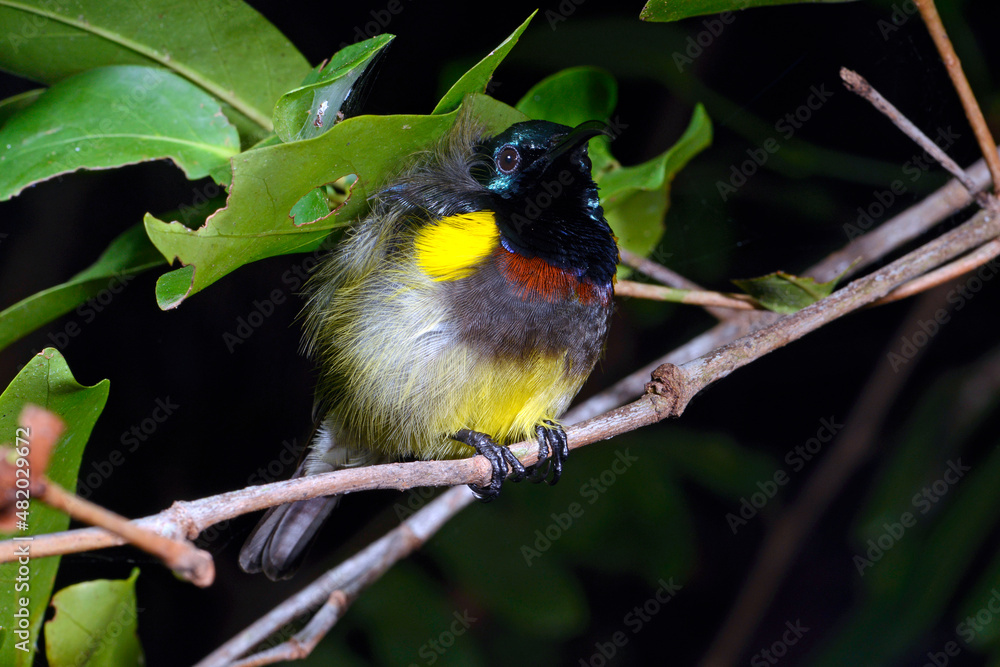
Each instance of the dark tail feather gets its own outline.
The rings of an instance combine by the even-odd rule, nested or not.
[[[263,572],[270,579],[276,581],[289,578],[294,574],[314,541],[322,524],[339,502],[340,496],[328,496],[309,499],[275,507],[267,511],[247,540],[240,553],[239,562],[242,569],[249,573]]]
[[[338,503],[341,496],[335,495],[299,501],[271,508],[262,518],[243,546],[239,558],[240,568],[249,573],[263,572],[267,577],[275,581],[291,577],[301,563],[315,539],[321,526]],[[378,461],[377,455],[367,450],[361,451],[338,447],[333,443],[329,429],[321,425],[310,439],[313,444],[309,458],[303,456],[292,478],[304,477],[308,466],[311,474],[371,464]]]

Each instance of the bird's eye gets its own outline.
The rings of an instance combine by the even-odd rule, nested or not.
[[[510,174],[516,170],[520,163],[521,157],[518,151],[514,146],[506,145],[500,149],[497,155],[496,164],[499,171],[504,174]]]

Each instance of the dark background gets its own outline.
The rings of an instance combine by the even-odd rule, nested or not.
[[[420,647],[449,628],[452,611],[468,610],[477,620],[440,659],[441,664],[602,664],[596,645],[625,629],[629,640],[612,661],[692,664],[705,652],[738,592],[767,528],[817,469],[814,460],[734,537],[725,520],[764,478],[747,477],[739,494],[710,483],[712,464],[675,459],[672,449],[738,453],[722,463],[757,462],[767,473],[779,467],[786,452],[815,436],[823,417],[843,423],[876,364],[901,345],[897,331],[913,304],[905,302],[849,316],[717,383],[695,399],[680,419],[576,452],[557,487],[509,486],[496,504],[471,507],[364,596],[317,651],[316,664],[331,657],[358,664],[431,664]],[[918,150],[876,112],[837,83],[840,66],[855,68],[929,134],[949,125],[962,136],[948,152],[963,166],[978,158],[976,145],[925,28],[915,15],[884,37],[878,22],[891,20],[892,4],[860,3],[769,8],[738,13],[682,73],[673,61],[712,16],[662,26],[637,21],[641,3],[562,2],[539,5],[541,12],[496,75],[492,95],[512,105],[536,81],[566,66],[597,65],[614,73],[620,84],[619,118],[629,126],[612,149],[628,165],[665,151],[683,132],[695,102],[704,101],[715,126],[715,142],[675,179],[659,260],[711,289],[731,290],[728,280],[782,270],[799,272],[848,241],[843,227],[888,187]],[[287,255],[244,267],[168,313],[157,309],[152,290],[160,269],[137,277],[90,322],[73,312],[0,352],[0,375],[6,384],[33,353],[57,341],[80,383],[111,379],[111,394],[83,458],[84,480],[120,449],[125,461],[93,489],[91,499],[131,517],[152,514],[179,499],[193,499],[244,487],[260,468],[275,460],[283,441],[302,443],[309,433],[313,369],[298,353],[297,298],[289,297],[231,354],[223,340],[300,258]],[[399,493],[347,497],[303,572],[281,585],[238,571],[235,557],[256,517],[243,517],[203,540],[216,559],[217,582],[205,591],[177,581],[159,564],[129,548],[64,557],[56,588],[92,578],[123,578],[138,564],[139,631],[151,665],[191,664],[339,560],[394,525]],[[989,283],[934,338],[888,414],[872,459],[847,484],[809,538],[742,657],[744,665],[781,637],[787,621],[810,628],[781,662],[806,664],[836,637],[866,595],[851,558],[865,549],[855,530],[859,511],[877,487],[880,466],[926,403],[928,389],[966,369],[981,370],[995,345],[995,286]],[[89,265],[116,235],[143,217],[193,203],[206,183],[190,183],[168,162],[77,174],[34,187],[0,206],[0,308],[68,278]],[[364,113],[427,113],[455,76],[495,47],[523,21],[533,7],[510,2],[481,5],[406,2],[384,30],[397,35],[369,89]],[[696,308],[625,301],[618,310],[607,355],[582,395],[589,395],[711,326],[712,319]],[[327,57],[387,3],[296,4],[252,3],[315,63]],[[983,0],[940,5],[988,119],[997,130],[995,3]],[[639,460],[530,568],[520,550],[580,497],[581,487],[626,449]],[[893,655],[892,664],[920,665],[951,638],[964,594],[992,560],[998,536],[992,531],[931,630]],[[783,148],[727,201],[721,200],[716,184],[772,135]],[[634,635],[623,618],[671,577],[684,588]],[[787,142],[773,125],[822,86],[833,94]],[[159,399],[179,406],[134,452],[120,439],[152,415]],[[974,464],[993,450],[996,416],[987,418],[963,445],[965,460]],[[892,213],[914,204],[946,179],[934,167],[895,200]],[[0,73],[0,92],[5,97],[35,85]],[[948,664],[986,664],[982,654],[966,649]],[[993,400],[995,380],[976,396]],[[574,12],[550,24],[560,6]],[[292,472],[275,464],[276,479]],[[75,321],[80,335],[63,335]]]

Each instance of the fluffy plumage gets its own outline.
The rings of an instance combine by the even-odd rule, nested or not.
[[[315,412],[321,425],[298,475],[409,457],[425,459],[466,457],[476,451],[454,438],[459,431],[485,433],[501,446],[536,436],[539,425],[549,428],[582,386],[602,351],[609,325],[617,248],[599,205],[586,154],[586,140],[598,132],[539,122],[519,123],[497,137],[481,137],[473,125],[462,122],[439,149],[417,158],[413,166],[375,196],[370,214],[347,234],[310,280],[305,311],[304,350],[319,366]],[[277,508],[265,516],[241,553],[241,565],[249,571],[263,570],[274,579],[287,575],[337,499],[328,497]]]

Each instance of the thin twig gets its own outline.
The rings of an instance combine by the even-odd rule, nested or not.
[[[378,489],[407,489],[419,486],[447,486],[472,483],[483,485],[490,483],[491,467],[483,457],[448,461],[422,461],[388,464],[342,470],[255,486],[192,501],[177,501],[167,510],[134,522],[146,531],[154,531],[165,539],[182,539],[196,536],[211,525],[272,506],[323,495],[342,494]],[[33,558],[87,551],[126,544],[126,540],[115,533],[99,528],[86,528],[35,536],[32,547]],[[511,447],[528,466],[537,460],[537,442]],[[0,563],[16,560],[15,544],[9,540],[0,542]],[[585,445],[571,440],[570,447]]]
[[[664,285],[680,289],[693,290],[702,290],[701,286],[667,267],[654,261],[636,254],[622,247],[620,254],[622,263],[659,282]]]
[[[855,238],[842,248],[834,252],[803,273],[822,283],[843,274],[847,276],[859,272],[928,231],[943,220],[969,206],[974,201],[969,192],[957,179],[953,179],[921,201],[886,221],[874,230],[859,229]],[[567,423],[588,419],[621,405],[639,395],[653,370],[665,363],[680,364],[778,320],[780,316],[767,312],[745,312],[735,319],[724,321],[669,353],[651,362],[574,407],[563,417]],[[989,173],[984,160],[980,159],[967,170],[978,192],[989,185]]]
[[[943,150],[875,89],[867,80],[855,71],[842,67],[840,71],[841,77],[848,89],[867,100],[888,118],[905,134],[962,183],[970,194],[976,195],[976,185],[964,170],[947,155]],[[984,196],[980,202],[984,207],[987,203]]]
[[[983,265],[1000,255],[1000,239],[996,239],[981,246],[972,252],[946,265],[924,275],[901,286],[886,296],[872,303],[871,306],[880,306],[900,300],[928,290],[954,279]]]
[[[897,286],[1000,235],[1000,218],[980,212],[966,223],[871,274],[861,278],[829,296],[762,329],[680,366],[683,381],[673,377],[670,408],[648,396],[623,407],[566,429],[571,449],[624,433],[680,413],[691,398],[709,384],[760,357],[779,348],[829,322],[881,298]],[[488,482],[490,470],[483,456],[454,461],[421,461],[345,470],[249,488],[197,501],[179,503],[159,516],[159,526],[152,517],[140,522],[154,524],[160,534],[195,534],[211,525],[256,510],[307,498],[377,488],[399,488]],[[95,528],[35,537],[33,550],[39,557],[121,544],[120,538]],[[538,455],[537,442],[524,442],[510,446],[526,465],[536,462]],[[0,542],[0,563],[15,558],[12,541]]]
[[[220,667],[230,665],[261,641],[306,612],[317,609],[326,616],[312,630],[324,625],[327,631],[342,614],[353,599],[370,583],[376,580],[393,564],[421,546],[458,512],[473,502],[474,497],[468,487],[457,487],[449,490],[429,503],[398,526],[354,556],[327,572],[248,627],[197,664],[196,667]],[[278,660],[258,661],[238,664],[258,665],[269,664]],[[274,652],[275,658],[284,659],[284,650]]]
[[[629,431],[682,413],[690,399],[705,386],[727,375],[733,370],[883,296],[894,287],[927,271],[932,267],[1000,235],[1000,220],[981,211],[966,223],[872,274],[859,279],[825,299],[716,351],[680,366],[665,365],[657,369],[642,398],[608,414],[571,427],[571,442],[599,437],[610,437],[609,430]],[[413,544],[397,550],[377,545],[405,527],[405,523],[355,557],[347,561],[249,627],[201,663],[198,667],[221,667],[229,664],[304,610],[317,608],[337,587],[329,584],[329,579],[341,585],[358,580],[351,572],[363,554],[373,554],[375,564],[362,569],[365,581],[373,580],[396,560],[416,548]],[[407,522],[423,519],[425,512],[438,508],[437,503],[453,497],[463,498],[466,505],[470,502],[469,492],[465,488],[452,490],[411,517]],[[425,541],[446,519],[433,521],[433,530],[419,536]],[[832,483],[821,479],[821,485]]]
[[[141,527],[125,518],[74,494],[47,477],[46,470],[53,451],[65,427],[63,421],[57,414],[37,405],[26,404],[19,415],[18,448],[28,460],[31,482],[27,490],[32,500],[37,500],[65,513],[76,520],[105,530],[160,558],[179,575],[201,587],[208,587],[214,579],[214,564],[209,554],[195,547],[182,538],[172,540]],[[6,491],[6,486],[14,487],[12,475],[8,485],[7,468],[14,468],[8,460],[0,460],[0,490]],[[17,543],[11,540],[3,543],[9,547]],[[49,536],[37,536],[44,541]]]
[[[856,274],[927,232],[942,221],[973,203],[972,197],[964,186],[956,180],[952,180],[916,204],[871,230],[859,219],[856,224],[845,224],[844,228],[851,240],[845,247],[832,253],[805,273],[819,281],[825,282],[845,272],[847,276]],[[977,192],[989,185],[989,172],[982,158],[966,170],[975,185]]]
[[[739,310],[753,310],[761,308],[753,298],[747,295],[729,294],[704,290],[697,290],[680,289],[625,280],[619,280],[615,287],[615,295],[621,297],[631,297],[701,306],[709,306]]]
[[[140,526],[119,515],[74,494],[46,479],[36,485],[38,500],[64,512],[76,520],[107,530],[135,546],[159,558],[178,575],[200,587],[207,587],[213,583],[215,574],[214,563],[210,554],[181,539],[170,539]]]
[[[704,291],[701,286],[667,267],[654,261],[631,252],[625,249],[620,249],[621,261],[626,265],[666,286],[681,289],[696,291]],[[707,312],[723,322],[735,315],[730,309],[717,307],[711,304],[705,304]],[[616,286],[616,293],[620,294],[620,290]]]
[[[348,609],[350,603],[342,591],[337,590],[332,593],[326,603],[313,616],[302,630],[286,641],[271,648],[256,653],[245,659],[232,663],[232,667],[257,667],[278,662],[303,659],[308,656],[319,642],[332,628]]]
[[[933,0],[915,0],[924,22],[941,56],[947,71],[957,92],[990,171],[994,189],[994,194],[1000,196],[1000,157],[996,149],[996,144],[986,123],[985,118],[965,75],[958,57],[944,27]]]

